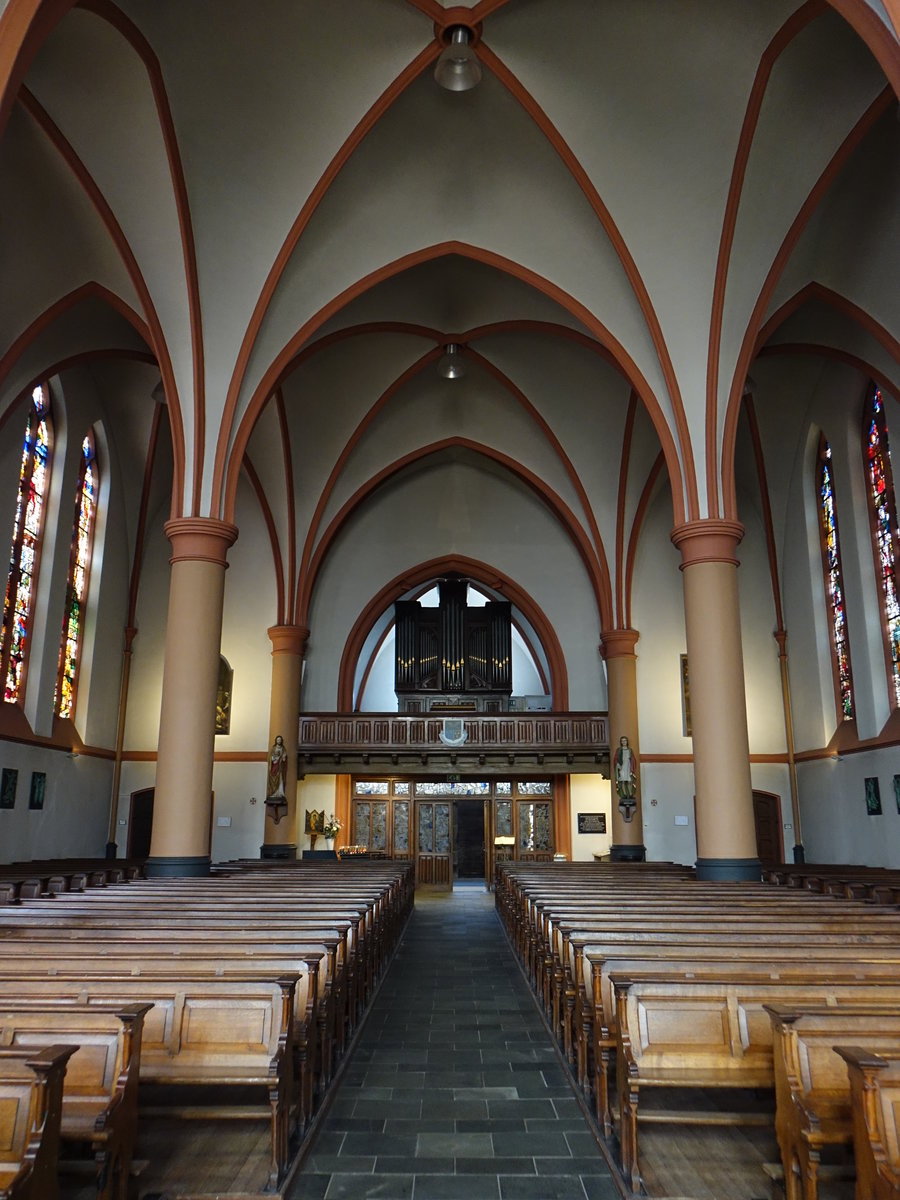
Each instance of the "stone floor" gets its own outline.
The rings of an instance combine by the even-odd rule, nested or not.
[[[368,1200],[613,1200],[619,1195],[496,917],[493,900],[482,885],[459,884],[452,893],[417,893],[415,910],[304,1166],[287,1194],[287,1200]]]

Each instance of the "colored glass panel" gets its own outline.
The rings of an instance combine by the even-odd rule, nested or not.
[[[83,625],[83,617],[91,552],[96,505],[97,477],[93,439],[87,434],[82,443],[81,464],[76,495],[75,517],[73,525],[73,543],[66,597],[67,603],[63,626],[59,676],[57,688],[57,713],[63,717],[71,717],[73,713]]]
[[[5,702],[16,702],[20,696],[27,653],[36,580],[35,573],[43,525],[44,502],[49,475],[50,455],[50,435],[47,392],[39,385],[33,390],[24,442],[3,618],[4,698]]]
[[[395,853],[408,853],[409,849],[409,801],[396,801],[393,808],[394,832],[393,847]]]
[[[880,589],[892,703],[894,707],[900,706],[900,601],[898,587],[898,532],[886,419],[880,390],[873,387],[867,412],[864,449],[873,533],[876,572]]]
[[[820,525],[822,537],[824,575],[832,646],[833,662],[838,686],[842,716],[846,719],[854,718],[854,707],[847,621],[841,564],[831,448],[823,437],[820,450],[818,489]]]

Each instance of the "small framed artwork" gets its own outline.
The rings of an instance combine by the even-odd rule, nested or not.
[[[227,660],[220,655],[217,687],[216,706],[215,733],[226,735],[230,734],[231,705],[234,672]]]
[[[690,690],[688,668],[688,654],[680,654],[680,670],[683,710],[683,737],[692,737],[691,711],[690,704]]]
[[[879,779],[876,777],[866,777],[864,781],[865,792],[866,810],[868,815],[882,815],[882,808],[880,796],[880,790]]]
[[[34,810],[42,810],[44,806],[44,802],[46,779],[46,772],[32,772],[31,779],[29,799],[29,809]]]
[[[900,813],[900,774],[895,774],[893,777],[893,786],[897,808],[898,813]]]
[[[15,805],[16,794],[17,790],[18,770],[9,768],[3,768],[0,778],[0,809],[13,809]]]

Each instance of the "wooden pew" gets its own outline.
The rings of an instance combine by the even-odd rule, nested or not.
[[[622,1171],[634,1190],[640,1187],[637,1135],[641,1092],[650,1089],[774,1088],[772,1030],[765,1004],[860,1005],[900,1005],[900,984],[844,983],[812,974],[804,978],[802,966],[774,982],[766,971],[753,973],[740,963],[730,970],[722,963],[718,979],[647,973],[611,977],[616,995],[617,1029],[617,1063]],[[731,1124],[747,1120],[747,1114],[696,1112],[672,1109],[652,1114],[655,1121]]]
[[[601,949],[629,947],[635,953],[643,946],[667,941],[684,947],[688,954],[700,957],[706,944],[725,941],[738,943],[752,941],[777,948],[787,938],[787,944],[805,947],[806,956],[815,956],[820,946],[858,946],[861,951],[876,947],[896,949],[900,943],[900,923],[894,920],[871,931],[846,917],[842,920],[828,917],[822,921],[779,918],[775,912],[759,916],[750,913],[742,917],[736,910],[726,919],[717,920],[708,913],[704,915],[646,916],[642,922],[638,917],[595,919],[585,928],[570,929],[563,921],[557,927],[563,948],[560,952],[562,964],[560,988],[564,995],[562,1015],[564,1049],[570,1061],[580,1052],[583,1058],[577,1062],[579,1077],[583,1084],[586,1065],[583,1059],[586,1046],[590,1046],[588,981],[584,970],[584,953],[589,945]]]
[[[752,972],[765,971],[771,980],[789,977],[800,961],[804,977],[853,983],[892,984],[900,977],[900,944],[881,955],[861,958],[857,948],[844,946],[802,948],[787,939],[779,944],[743,943],[731,938],[720,943],[709,943],[698,949],[701,959],[687,954],[682,946],[666,943],[642,947],[633,953],[588,950],[585,955],[591,967],[593,1011],[590,1021],[585,1021],[584,1038],[591,1038],[590,1064],[592,1089],[585,1087],[586,1097],[593,1090],[597,1119],[608,1136],[612,1131],[610,1075],[616,1048],[616,1018],[613,976],[653,973],[657,978],[663,974],[690,975],[697,979],[714,978],[719,971],[738,969],[738,964]],[[819,951],[815,957],[810,956],[813,949]]]
[[[290,1139],[296,1128],[292,1066],[293,1009],[297,975],[273,977],[252,970],[243,975],[234,974],[227,977],[193,979],[180,970],[164,976],[65,980],[56,975],[37,981],[16,979],[2,984],[5,991],[13,990],[18,999],[27,998],[82,1005],[123,1005],[136,1002],[153,1004],[144,1019],[140,1072],[140,1084],[160,1084],[175,1088],[200,1085],[214,1089],[220,1102],[204,1109],[166,1109],[186,1115],[229,1116],[263,1115],[262,1111],[221,1103],[229,1090],[257,1086],[265,1089],[267,1101],[265,1113],[271,1127],[269,1185],[276,1188],[288,1166]]]
[[[97,1200],[126,1200],[129,1174],[137,1128],[137,1090],[143,1020],[150,1004],[131,1004],[124,1007],[49,1006],[39,1003],[0,1001],[0,1046],[28,1051],[65,1042],[78,1046],[68,1063],[63,1087],[61,1140],[89,1145],[97,1166]]]
[[[773,1027],[773,1051],[776,1097],[776,1130],[784,1171],[786,1200],[816,1200],[822,1152],[828,1148],[853,1146],[851,1097],[846,1064],[833,1050],[834,1042],[853,1042],[858,1048],[900,1055],[900,1010],[895,1006],[842,1006],[835,1008],[804,1007],[800,1009],[766,1005]]]
[[[283,968],[289,973],[311,969],[313,958],[319,964],[315,1006],[315,1024],[298,1029],[298,1037],[318,1031],[318,1043],[314,1057],[314,1067],[323,1086],[329,1085],[335,1063],[344,1052],[346,1032],[352,1025],[353,990],[347,986],[347,925],[336,929],[305,925],[299,918],[270,929],[259,923],[242,925],[239,919],[225,925],[195,919],[127,926],[128,934],[103,922],[80,927],[47,929],[43,926],[22,925],[15,931],[18,936],[5,939],[0,929],[0,965],[56,957],[82,956],[89,961],[108,960],[119,955],[165,957],[182,964],[198,958],[208,962],[210,972],[216,974],[215,958],[287,957]],[[307,1061],[313,1062],[307,1047]]]
[[[55,1045],[35,1051],[0,1049],[0,1184],[0,1200],[58,1200],[57,1169],[61,1121],[63,1081],[67,1061],[76,1051],[76,1046]]]
[[[856,1200],[896,1200],[900,1193],[900,1058],[883,1056],[856,1046],[839,1045],[834,1048],[847,1064],[850,1084],[853,1119],[853,1140],[857,1174]]]
[[[324,954],[307,951],[300,955],[290,947],[282,957],[250,954],[238,958],[208,957],[209,947],[198,944],[196,952],[175,963],[171,956],[147,956],[125,942],[109,955],[94,955],[86,947],[82,956],[52,954],[49,960],[40,954],[8,961],[0,957],[0,1004],[26,993],[50,998],[58,981],[63,991],[80,982],[90,983],[97,980],[170,978],[175,968],[185,982],[201,983],[210,978],[246,977],[249,972],[275,977],[284,974],[297,975],[293,1029],[294,1073],[299,1105],[298,1124],[302,1132],[312,1116],[316,1097],[323,1095],[327,1084],[320,1062],[323,1039],[317,1004],[318,969]]]

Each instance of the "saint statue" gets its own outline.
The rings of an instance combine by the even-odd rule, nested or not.
[[[285,787],[286,783],[287,752],[281,735],[276,735],[269,755],[267,772],[266,801],[267,811],[276,825],[287,813],[287,799]]]
[[[625,821],[630,822],[633,816],[636,805],[637,758],[630,747],[628,737],[623,735],[619,740],[619,744],[614,757],[614,771],[616,791],[619,801],[618,807]]]

